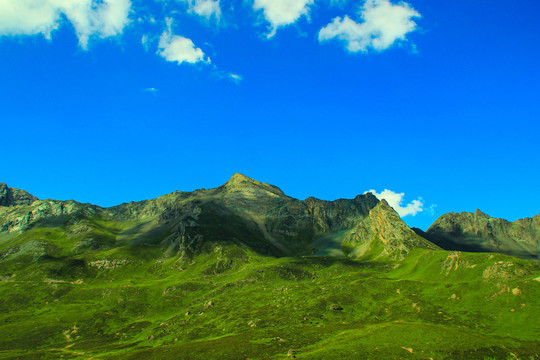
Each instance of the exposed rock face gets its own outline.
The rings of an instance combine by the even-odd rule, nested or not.
[[[539,258],[540,252],[540,215],[530,218],[521,219],[514,222],[490,217],[479,210],[474,213],[463,212],[459,213],[450,213],[442,215],[424,234],[427,239],[447,250],[458,250],[478,252],[497,252],[525,258]]]
[[[228,182],[218,188],[188,192],[174,192],[155,199],[129,203],[107,208],[69,201],[46,200],[0,208],[0,239],[8,233],[11,237],[31,229],[46,226],[60,229],[73,240],[70,252],[78,252],[124,244],[161,245],[168,256],[188,257],[204,249],[207,244],[226,242],[240,245],[262,253],[277,256],[315,253],[323,245],[314,243],[325,235],[334,243],[343,248],[342,255],[362,256],[366,254],[402,258],[415,246],[437,248],[412,232],[385,201],[380,202],[371,192],[352,199],[325,201],[311,197],[303,201],[289,197],[275,186],[257,181],[240,174],[234,174]],[[102,224],[115,224],[108,227]]]
[[[7,206],[28,205],[32,204],[34,201],[38,200],[37,198],[27,192],[23,190],[13,188],[9,188],[5,183],[0,183],[0,206]]]
[[[62,225],[57,221],[68,222],[75,224],[82,219],[93,215],[99,212],[99,207],[87,204],[82,204],[74,201],[46,200],[35,200],[29,205],[19,205],[7,207],[0,207],[0,232],[10,232],[23,231],[44,220],[56,220],[55,225]]]
[[[435,250],[440,249],[425,239],[419,236],[404,223],[394,209],[390,207],[386,201],[383,200],[370,211],[368,216],[361,220],[344,240],[344,245],[350,249],[350,253],[356,256],[363,256],[368,255],[372,257],[386,256],[396,259],[402,259],[413,249],[417,247]]]
[[[315,222],[322,231],[328,231],[336,228],[343,228],[354,227],[358,222],[359,218],[365,218],[370,212],[380,201],[371,193],[356,196],[353,200],[344,199],[340,199],[333,201],[327,201],[321,200],[311,197],[304,201],[308,208],[309,213],[313,216]]]

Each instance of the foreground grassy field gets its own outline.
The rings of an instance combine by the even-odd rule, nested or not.
[[[281,257],[261,256],[245,248],[230,244],[208,243],[201,255],[189,260],[163,256],[159,246],[127,246],[70,256],[32,258],[26,255],[0,263],[0,358],[35,359],[77,358],[86,359],[281,359],[296,357],[302,359],[540,359],[540,263],[501,255],[464,253],[415,249],[402,261],[339,258],[335,257]]]

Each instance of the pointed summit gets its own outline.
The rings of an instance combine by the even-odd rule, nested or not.
[[[355,228],[347,235],[344,241],[344,246],[350,250],[349,256],[378,258],[379,257],[389,257],[397,260],[405,258],[409,252],[416,248],[424,248],[434,250],[438,250],[439,248],[427,240],[418,235],[406,225],[397,212],[388,204],[386,200],[381,199],[379,203],[369,211],[369,215],[359,221]]]
[[[232,177],[228,180],[227,184],[235,184],[243,182],[251,182],[251,183],[255,182],[255,180],[247,176],[240,173],[236,173],[231,176]]]
[[[475,214],[474,212],[475,216],[488,217],[488,218],[490,217],[479,209],[476,209]]]
[[[276,186],[258,181],[239,173],[236,173],[221,187],[225,190],[229,192],[240,192],[254,195],[255,193],[261,195],[264,193],[268,194],[269,193],[275,196],[289,198],[283,192],[283,191]]]

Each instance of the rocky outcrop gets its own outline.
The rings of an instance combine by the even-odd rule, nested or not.
[[[345,199],[340,199],[333,201],[327,201],[321,200],[311,197],[303,201],[307,206],[309,214],[312,216],[318,228],[322,231],[328,231],[343,228],[348,228],[353,227],[357,224],[359,219],[365,218],[370,212],[380,201],[371,193],[356,196],[353,200]]]
[[[9,188],[5,183],[0,183],[0,206],[7,207],[7,206],[28,205],[32,204],[35,201],[39,199],[23,190],[13,188]]]
[[[511,222],[503,219],[493,218],[477,209],[474,213],[465,212],[444,214],[431,225],[424,235],[430,241],[447,250],[457,250],[479,252],[496,252],[526,258],[540,258],[540,215]]]
[[[423,238],[419,236],[405,224],[394,209],[390,207],[386,201],[382,200],[370,211],[368,216],[361,220],[347,236],[344,241],[344,245],[348,250],[349,254],[353,256],[360,257],[366,256],[375,258],[383,256],[395,259],[403,259],[412,250],[417,247],[435,250],[441,249]]]
[[[101,212],[101,208],[92,205],[79,203],[75,201],[45,200],[37,200],[28,205],[21,205],[6,207],[0,207],[0,233],[5,232],[21,232],[26,230],[39,223],[44,222],[51,226],[63,226],[65,223],[76,224],[81,220]]]

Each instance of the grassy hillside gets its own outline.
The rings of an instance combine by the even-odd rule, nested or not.
[[[179,256],[164,258],[160,246],[133,245],[70,256],[45,256],[36,261],[24,255],[0,263],[0,358],[40,359],[44,358],[175,359],[281,359],[294,356],[299,359],[398,359],[538,359],[540,351],[540,264],[503,255],[475,254],[415,249],[403,261],[355,259],[328,257],[273,257],[260,255],[242,246],[219,243],[207,243],[201,254],[190,261],[183,261]]]

